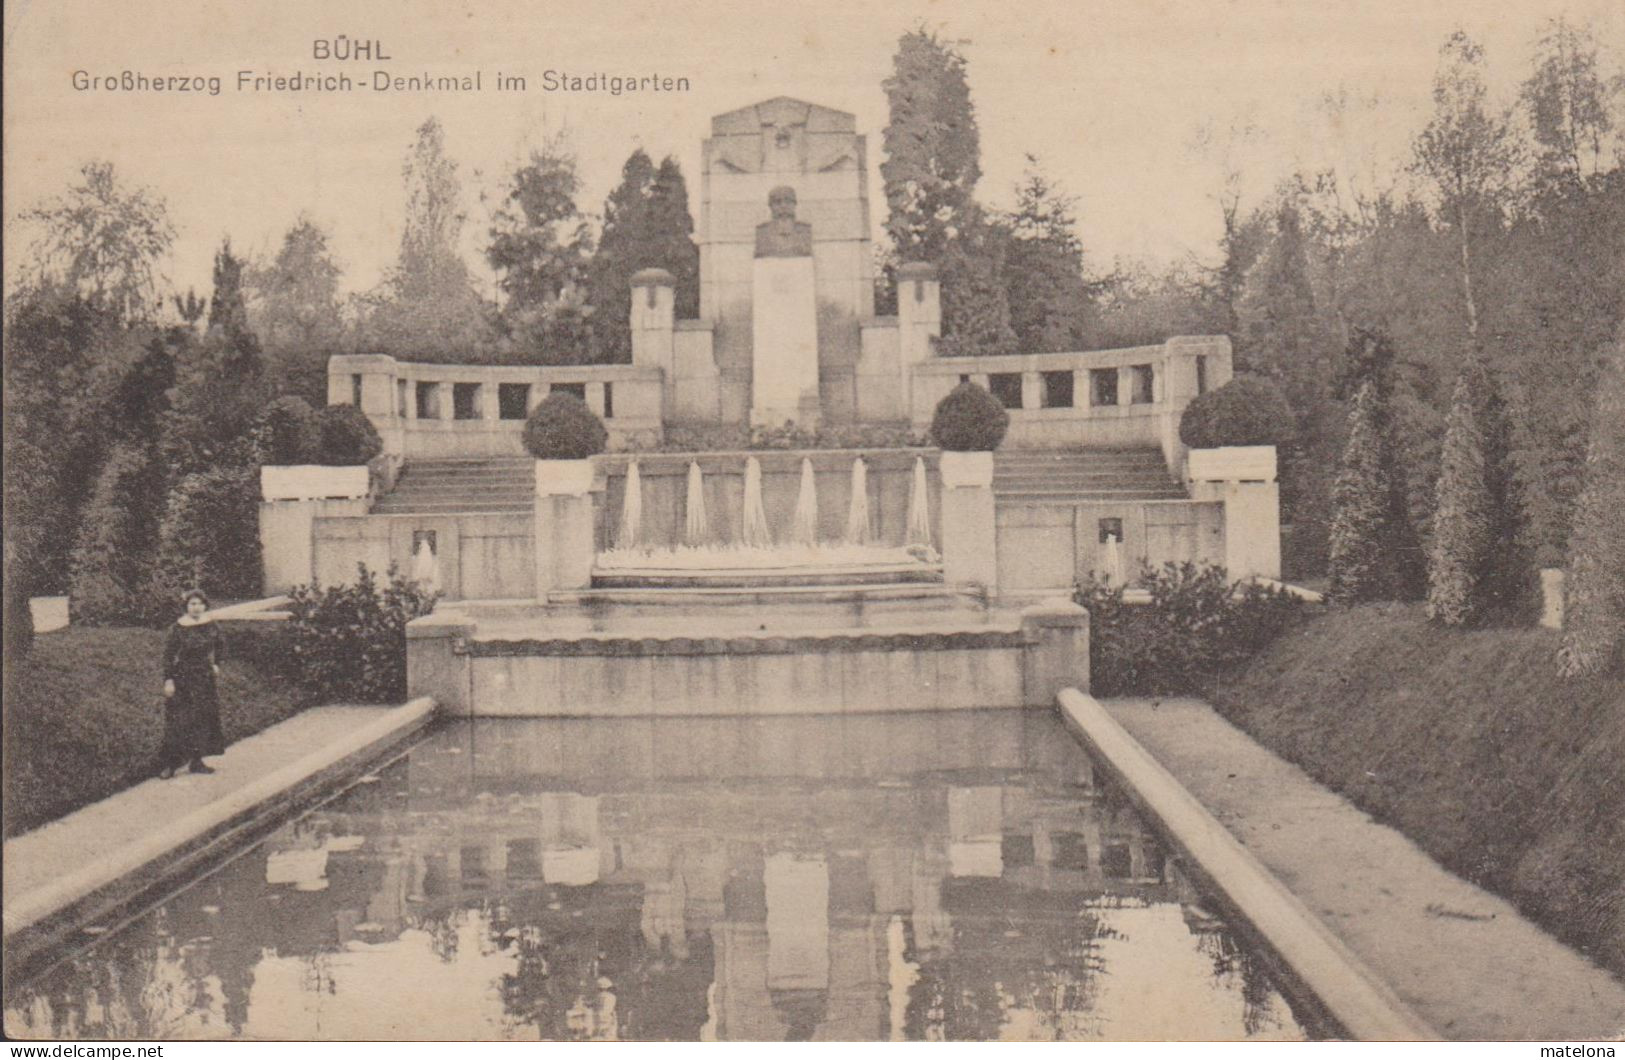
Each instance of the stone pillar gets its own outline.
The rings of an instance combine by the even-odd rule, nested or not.
[[[579,590],[589,587],[594,553],[592,487],[594,471],[591,459],[578,460],[536,460],[535,529],[534,540],[537,599],[545,600],[550,592]]]
[[[1565,571],[1560,568],[1543,568],[1539,571],[1543,602],[1542,612],[1539,623],[1543,628],[1562,629],[1565,623]]]
[[[1075,603],[1057,602],[1026,608],[1021,615],[1022,630],[1027,643],[1023,651],[1023,689],[1025,706],[1053,707],[1059,692],[1068,686],[1087,693],[1090,685],[1089,650],[1089,616],[1086,610]]]
[[[913,262],[900,265],[896,272],[897,292],[900,386],[905,408],[912,420],[918,422],[922,417],[928,422],[934,407],[922,410],[914,409],[913,367],[935,355],[935,341],[941,331],[940,285],[934,264]]]
[[[329,359],[327,405],[356,404],[356,377],[360,377],[360,407],[380,434],[384,453],[400,457],[404,450],[404,423],[398,408],[396,382],[399,375],[398,364],[394,357],[380,354],[333,355]]]
[[[1187,475],[1193,500],[1223,500],[1225,511],[1225,566],[1232,581],[1259,577],[1279,580],[1281,570],[1279,490],[1276,474],[1276,452],[1273,445],[1192,450],[1187,455]]]
[[[811,256],[790,257],[756,257],[753,263],[751,425],[773,427],[792,420],[800,427],[817,428],[820,417],[820,393],[818,359],[818,328],[814,262]]]
[[[466,653],[466,643],[476,627],[465,615],[452,611],[432,614],[410,621],[406,626],[408,699],[426,695],[433,698],[440,713],[455,716],[473,714],[472,691],[472,658]]]
[[[997,578],[995,505],[992,487],[993,460],[991,452],[944,452],[940,458],[941,490],[941,533],[945,580],[950,585],[982,587],[989,592],[995,591]]]
[[[662,268],[648,268],[635,273],[631,279],[631,296],[630,323],[633,365],[660,368],[665,374],[666,386],[670,386],[673,374],[674,276]]]

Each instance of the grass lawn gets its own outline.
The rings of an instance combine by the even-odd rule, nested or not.
[[[1556,675],[1553,657],[1561,635],[1546,629],[1444,630],[1427,621],[1419,605],[1371,605],[1330,611],[1278,641],[1209,697],[1216,707],[1256,738],[1377,818],[1400,829],[1451,870],[1512,900],[1535,920],[1618,974],[1625,975],[1625,676],[1566,681]]]
[[[4,834],[9,838],[150,777],[162,734],[161,659],[165,631],[127,627],[73,627],[35,637],[32,649],[8,680],[4,712]],[[301,709],[296,690],[242,658],[232,659],[233,639],[229,633],[220,686],[222,724],[228,745],[287,718]]]

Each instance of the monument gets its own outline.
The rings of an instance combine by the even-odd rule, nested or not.
[[[818,365],[818,323],[812,226],[795,218],[797,198],[793,188],[779,185],[768,194],[771,219],[756,227],[752,283],[752,386],[751,425],[774,428],[788,422],[814,429],[821,419]]]
[[[763,423],[761,395],[753,392],[758,367],[755,314],[760,312],[758,274],[810,273],[815,319],[813,378],[817,391],[820,421],[846,423],[860,418],[857,371],[863,345],[862,328],[874,320],[873,262],[865,137],[857,133],[853,114],[786,97],[777,97],[714,117],[702,150],[703,167],[696,239],[700,249],[700,318],[713,329],[717,400],[715,417],[725,423]],[[784,219],[770,213],[769,192],[780,188],[794,193]],[[802,423],[802,401],[783,417]],[[758,266],[761,261],[782,262],[801,258],[801,264]],[[789,239],[758,235],[766,227]],[[798,253],[785,259],[782,247],[794,245]],[[764,256],[763,246],[782,248]]]

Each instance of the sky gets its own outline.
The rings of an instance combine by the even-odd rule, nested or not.
[[[175,287],[208,291],[212,250],[228,235],[238,250],[270,257],[301,211],[327,229],[348,291],[373,286],[396,255],[404,200],[400,168],[417,126],[432,114],[441,120],[467,196],[466,254],[475,266],[504,177],[534,147],[562,131],[578,158],[584,210],[597,213],[634,147],[681,162],[698,214],[700,146],[712,115],[782,94],[852,112],[868,141],[874,224],[884,221],[878,169],[886,107],[883,87],[899,35],[920,24],[962,44],[981,136],[984,203],[1007,206],[1030,153],[1077,204],[1079,233],[1097,269],[1123,258],[1160,262],[1213,259],[1220,224],[1217,197],[1227,163],[1243,173],[1243,194],[1255,201],[1294,169],[1334,166],[1357,177],[1398,171],[1427,115],[1439,45],[1459,26],[1484,44],[1494,99],[1509,104],[1528,70],[1542,24],[1556,14],[1593,25],[1599,41],[1625,42],[1625,4],[1615,0],[1304,0],[1031,0],[1022,4],[961,0],[828,0],[774,8],[749,0],[539,0],[143,0],[14,0],[5,6],[4,205],[8,281],[33,232],[14,220],[23,208],[61,194],[91,159],[113,160],[122,180],[151,188],[167,201],[179,235],[164,274]],[[482,74],[485,91],[459,95],[404,92],[239,92],[237,74],[347,73],[365,83],[382,68],[397,76]],[[687,77],[689,92],[605,94],[543,91],[544,71]],[[74,71],[115,76],[124,73],[221,78],[220,95],[75,90]],[[390,61],[316,61],[314,40],[377,40]],[[495,90],[497,72],[527,78],[527,92]],[[1352,101],[1335,123],[1321,102],[1330,95]]]

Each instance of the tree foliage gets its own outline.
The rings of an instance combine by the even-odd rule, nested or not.
[[[1625,404],[1625,337],[1611,349],[1597,388],[1585,469],[1585,485],[1578,501],[1569,563],[1566,626],[1559,658],[1561,671],[1570,676],[1606,671],[1625,662],[1625,538]]]
[[[148,189],[130,189],[120,184],[112,162],[92,161],[80,168],[82,181],[59,198],[24,211],[21,218],[38,226],[42,234],[32,248],[27,270],[35,283],[58,282],[122,321],[150,321],[160,306],[162,281],[157,266],[174,241],[175,233],[165,202]]]
[[[692,238],[693,227],[685,178],[677,161],[667,156],[657,167],[641,148],[631,154],[623,166],[621,180],[605,202],[603,226],[596,255],[591,262],[589,300],[592,306],[596,359],[609,363],[630,361],[630,277],[645,268],[662,267],[674,276],[674,314],[678,319],[697,317],[699,302],[699,254]]]
[[[1479,425],[1470,372],[1463,371],[1458,378],[1446,427],[1429,555],[1427,611],[1431,617],[1447,625],[1464,625],[1480,617],[1480,581],[1491,548],[1490,501],[1484,454],[1485,441]]]
[[[883,133],[884,160],[880,167],[888,208],[886,228],[899,261],[941,261],[950,243],[964,232],[974,210],[974,189],[981,175],[979,134],[967,78],[967,65],[958,42],[945,40],[921,26],[901,36],[893,61],[893,72],[882,84],[888,103],[889,121]]]
[[[326,401],[326,359],[343,348],[345,337],[339,289],[341,272],[328,246],[328,234],[307,215],[301,214],[284,236],[276,257],[267,265],[250,268],[244,278],[248,326],[262,341],[268,369],[284,393],[296,394],[312,404]]]

